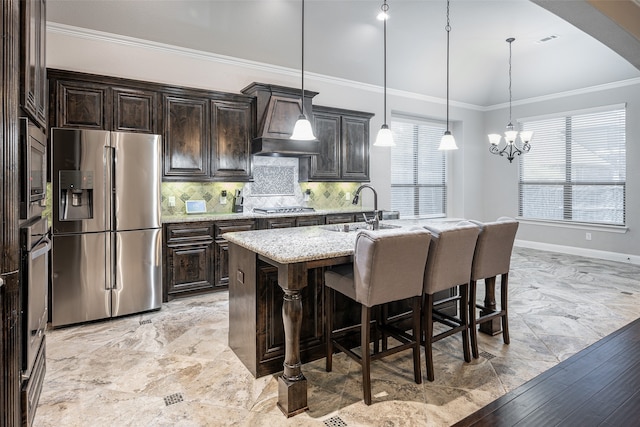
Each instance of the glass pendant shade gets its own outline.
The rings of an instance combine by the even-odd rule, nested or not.
[[[441,150],[457,150],[458,148],[456,144],[455,139],[451,133],[451,132],[447,130],[444,134],[442,138],[438,149]]]
[[[521,132],[520,133],[520,138],[523,143],[528,143],[531,141],[533,134],[533,132],[531,131],[523,131]]]
[[[505,137],[506,141],[510,144],[512,144],[515,142],[518,132],[514,130],[507,130],[509,131],[505,131]]]
[[[396,145],[394,141],[392,132],[386,124],[383,124],[377,135],[376,140],[373,146],[386,147],[391,147]]]
[[[494,145],[498,145],[500,142],[502,137],[498,134],[489,134],[488,136],[491,144]]]
[[[295,124],[293,132],[289,139],[298,140],[303,140],[307,141],[316,139],[313,133],[311,125],[309,121],[304,114],[301,114]]]

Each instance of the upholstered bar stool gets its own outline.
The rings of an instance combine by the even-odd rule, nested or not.
[[[432,343],[457,333],[461,333],[462,337],[464,360],[470,362],[468,326],[468,287],[473,256],[480,227],[467,221],[462,221],[454,227],[441,230],[430,227],[426,227],[432,235],[426,268],[424,274],[424,296],[422,306],[423,323],[422,323],[428,381],[434,381],[434,373],[432,349]],[[459,288],[459,294],[436,302],[433,295],[440,291],[447,290],[453,288]],[[458,316],[446,313],[439,309],[442,305],[452,301],[458,302]],[[449,328],[433,336],[434,321],[445,325]]]
[[[508,311],[508,279],[511,257],[515,238],[519,224],[515,219],[507,217],[500,217],[497,221],[488,223],[475,222],[480,228],[480,232],[476,246],[472,265],[470,285],[469,315],[471,346],[474,359],[479,357],[477,339],[477,325],[501,318],[503,340],[505,344],[509,344]],[[477,281],[485,279],[485,297],[484,304],[476,303]],[[501,276],[500,283],[500,310],[496,310],[495,297],[495,285],[497,276]]]
[[[334,346],[359,363],[362,368],[363,394],[365,404],[371,405],[371,388],[370,371],[371,361],[405,350],[413,349],[414,376],[416,383],[421,383],[420,358],[420,305],[423,277],[431,236],[425,229],[417,230],[398,230],[360,231],[356,238],[353,263],[332,268],[325,271],[326,349],[326,371],[331,371]],[[385,328],[385,333],[397,339],[400,344],[392,348],[386,348],[378,352],[378,342],[374,343],[374,354],[370,351],[372,309],[387,303],[412,298],[412,322],[413,336],[391,327],[374,321],[373,328]],[[334,290],[361,304],[361,325],[333,331],[333,296]],[[354,352],[343,338],[359,329],[360,334],[360,355]]]

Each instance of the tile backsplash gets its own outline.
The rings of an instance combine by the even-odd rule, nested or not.
[[[240,190],[244,198],[244,209],[246,213],[256,207],[295,206],[305,206],[317,209],[331,209],[351,207],[351,197],[361,183],[354,182],[298,182],[298,158],[276,158],[255,156],[253,167],[254,182],[240,183],[191,182],[187,183],[162,182],[162,199],[161,204],[162,214],[167,216],[185,214],[185,201],[190,199],[205,200],[207,212],[212,213],[232,213],[233,197],[236,190]],[[172,197],[175,201],[175,206],[171,207],[169,202]],[[308,200],[304,200],[306,190],[310,191]],[[226,198],[221,198],[222,190],[226,190]]]

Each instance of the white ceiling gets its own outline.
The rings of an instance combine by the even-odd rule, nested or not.
[[[450,96],[453,101],[486,107],[508,102],[508,66],[509,46],[505,39],[513,36],[513,101],[612,83],[640,77],[640,71],[605,45],[545,9],[527,0],[451,0],[451,81]],[[300,70],[301,52],[301,0],[47,0],[48,21],[163,43]],[[376,18],[383,0],[305,0],[305,72],[383,86],[383,25]],[[446,0],[388,0],[390,17],[387,26],[387,88],[444,98],[446,75]],[[547,43],[537,43],[551,34],[559,37]],[[305,88],[314,90],[312,78]]]

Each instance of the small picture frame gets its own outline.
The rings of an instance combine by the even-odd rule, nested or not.
[[[188,200],[185,202],[186,212],[188,214],[197,214],[206,213],[206,202],[203,200]]]

